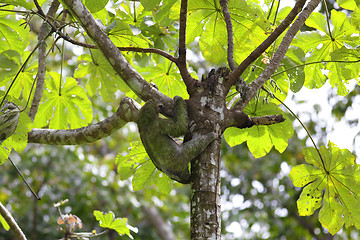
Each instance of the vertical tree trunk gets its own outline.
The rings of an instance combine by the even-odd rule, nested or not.
[[[191,169],[192,175],[192,193],[190,201],[191,217],[191,240],[206,239],[221,240],[221,218],[220,191],[221,183],[220,179],[221,153],[221,138],[220,134],[224,127],[225,113],[227,110],[225,99],[227,93],[225,84],[229,71],[227,68],[220,68],[210,72],[207,78],[200,83],[202,87],[192,93],[188,102],[188,110],[190,125],[190,131],[194,134],[205,134],[212,131],[220,136],[210,144],[192,163]]]
[[[221,239],[221,221],[220,188],[220,163],[221,159],[220,155],[221,143],[220,139],[211,143],[204,152],[200,155],[198,159],[192,163],[192,174],[193,178],[192,189],[192,193],[190,202],[191,206],[191,239]]]

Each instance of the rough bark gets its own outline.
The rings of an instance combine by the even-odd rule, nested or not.
[[[133,121],[134,123],[137,119],[137,115],[139,111],[140,107],[133,99],[129,98],[124,98],[121,102],[119,107],[113,115],[106,119],[95,124],[80,128],[76,129],[65,130],[43,129],[34,129],[28,133],[28,142],[31,143],[53,144],[60,145],[75,145],[87,143],[95,141],[106,137],[110,135],[122,127],[128,122]]]
[[[42,97],[44,83],[45,81],[46,63],[45,58],[46,60],[46,43],[44,42],[39,46],[38,61],[38,70],[36,86],[34,96],[31,107],[29,112],[29,116],[32,121],[33,121],[38,110],[39,105]],[[49,27],[45,21],[41,25],[38,37],[38,41],[40,42],[44,40],[49,31]],[[54,16],[60,4],[57,0],[54,0],[51,5],[47,14],[49,18],[55,17]]]
[[[229,73],[229,69],[219,68],[216,72],[209,74],[208,78],[204,81],[202,86],[193,93],[191,98],[188,102],[188,109],[190,124],[190,130],[191,134],[205,134],[212,131],[219,134],[219,138],[211,143],[191,164],[192,187],[192,193],[190,201],[191,215],[191,239],[221,239],[220,183],[220,153],[221,145],[220,136],[225,125],[225,119],[226,115],[224,114],[227,110],[225,100],[226,88],[224,84]],[[185,136],[186,140],[192,136]]]

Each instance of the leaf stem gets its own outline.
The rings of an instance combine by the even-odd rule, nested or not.
[[[37,200],[41,200],[41,199],[34,191],[26,180],[24,176],[23,176],[21,172],[15,164],[11,159],[12,158],[8,157],[9,160],[16,170],[17,172],[20,176],[24,182],[35,198],[37,198]]]
[[[304,67],[308,65],[323,63],[356,63],[360,62],[360,59],[358,60],[347,61],[343,60],[324,60],[312,62],[306,63],[291,67],[282,71],[276,73],[271,76],[272,77],[274,77],[283,73],[290,70],[297,68]]]
[[[329,11],[325,0],[323,0],[323,2],[325,9],[327,24],[328,29],[329,33],[329,35],[332,41],[335,41],[334,37],[332,35],[330,27],[330,22]]]

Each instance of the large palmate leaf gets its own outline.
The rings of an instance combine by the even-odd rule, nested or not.
[[[130,25],[119,20],[115,20],[112,24],[112,25],[116,25],[108,32],[110,38],[114,43],[116,46],[121,47],[138,47],[147,48],[151,42],[143,36],[140,32],[141,31],[137,29],[131,30]]]
[[[104,228],[112,229],[114,230],[121,236],[125,234],[131,237],[130,232],[130,230],[127,224],[127,218],[115,218],[115,214],[113,212],[103,213],[99,211],[95,210],[93,213],[96,218],[96,220],[100,222],[100,226]]]
[[[189,14],[187,28],[187,43],[189,44],[194,41],[195,37],[200,36],[199,44],[202,54],[205,58],[207,60],[213,63],[220,64],[226,62],[227,36],[225,23],[219,2],[210,0],[194,0],[189,2]],[[257,5],[249,3],[243,0],[236,1],[230,1],[228,6],[233,25],[234,39],[234,44],[235,48],[234,55],[234,59],[239,63],[267,37],[266,32],[266,28],[270,26],[267,20],[263,17],[263,13]]]
[[[328,229],[331,234],[337,233],[345,223],[345,227],[354,226],[360,229],[360,210],[359,206],[360,202],[359,196],[360,192],[360,165],[355,163],[355,157],[346,149],[340,149],[330,141],[327,148],[322,146],[318,153],[315,148],[308,147],[303,150],[305,156],[305,160],[311,165],[302,164],[293,168],[290,173],[290,177],[293,183],[297,187],[304,187],[304,188],[297,202],[298,210],[300,215],[305,216],[313,214],[315,210],[321,207],[319,214],[319,220],[324,227]]]
[[[288,140],[293,134],[293,128],[290,120],[286,119],[284,122],[276,124],[270,125],[261,125],[253,126],[250,128],[239,129],[237,128],[230,128],[225,131],[224,135],[225,139],[230,146],[234,146],[242,143],[246,141],[249,149],[252,154],[256,157],[262,157],[266,155],[273,147],[281,153],[285,150],[288,144]],[[257,103],[254,101],[250,103],[244,111],[246,113],[250,116],[254,116],[258,117],[267,115],[280,114],[284,115],[280,108],[274,103],[265,104],[261,103]]]
[[[150,82],[154,83],[161,92],[172,98],[177,95],[184,98],[188,98],[188,94],[186,90],[185,84],[184,84],[176,66],[167,61],[152,67],[138,68],[142,75]]]
[[[97,93],[99,88],[100,95],[107,101],[112,101],[116,99],[115,92],[119,89],[124,92],[129,90],[128,86],[124,82],[115,72],[112,67],[107,60],[100,51],[94,50],[91,55],[85,54],[79,57],[78,60],[83,62],[78,67],[74,73],[74,78],[83,78],[87,77],[86,87],[87,93],[91,96]]]
[[[121,180],[125,180],[131,176],[133,176],[132,182],[133,190],[138,191],[147,188],[153,185],[156,185],[161,193],[169,194],[172,189],[172,180],[166,175],[157,169],[148,156],[143,146],[140,141],[136,142],[132,142],[127,155],[118,154],[116,158],[116,164],[118,164],[118,172]]]
[[[6,50],[14,50],[18,52],[18,53],[22,53],[25,49],[25,48],[29,46],[30,39],[30,35],[28,30],[19,25],[23,24],[23,20],[19,20],[15,19],[15,16],[11,17],[13,15],[4,11],[0,11],[0,53]]]
[[[92,105],[84,89],[78,85],[76,79],[69,77],[64,81],[61,81],[61,75],[52,71],[50,74],[51,78],[47,80],[46,85],[47,90],[44,97],[45,101],[40,105],[39,110],[34,121],[34,126],[38,127],[42,127],[48,124],[51,129],[56,129],[78,128],[88,125],[92,120]]]
[[[337,62],[331,62],[331,53],[339,49],[345,45],[354,47],[360,45],[360,41],[359,37],[353,34],[359,32],[351,24],[348,17],[345,13],[333,10],[331,13],[331,21],[334,27],[332,29],[330,33],[329,31],[327,21],[324,15],[315,12],[314,11],[306,22],[307,26],[317,29],[317,31],[310,31],[299,34],[294,41],[294,45],[299,47],[310,56],[306,60],[306,65],[304,69],[305,73],[305,86],[312,88],[318,88],[322,86],[328,78],[332,86],[336,87],[339,95],[346,95],[348,91],[346,87],[347,80],[349,80],[346,75],[343,74],[342,68],[345,63],[341,65]],[[349,63],[348,69],[354,63]]]

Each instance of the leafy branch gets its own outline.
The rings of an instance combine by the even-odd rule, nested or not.
[[[298,32],[312,12],[320,2],[322,0],[311,0],[301,13],[299,15],[287,32],[279,46],[279,47],[274,56],[263,72],[259,76],[259,77],[252,82],[248,91],[247,92],[246,97],[244,101],[238,102],[240,106],[236,106],[242,110],[256,94],[257,92],[270,77],[280,65],[282,60],[284,57],[291,43],[297,32]],[[298,0],[296,4],[302,1]],[[282,25],[280,24],[278,28]],[[238,70],[240,66],[236,69]],[[233,73],[237,72],[235,70]]]
[[[228,88],[235,84],[247,67],[254,61],[273,43],[286,29],[292,22],[305,4],[306,0],[298,0],[295,5],[293,9],[291,11],[275,30],[271,33],[269,37],[258,46],[230,75],[230,80],[228,84]],[[308,14],[312,13],[307,10]],[[289,45],[292,39],[292,37],[290,41],[290,38]]]

